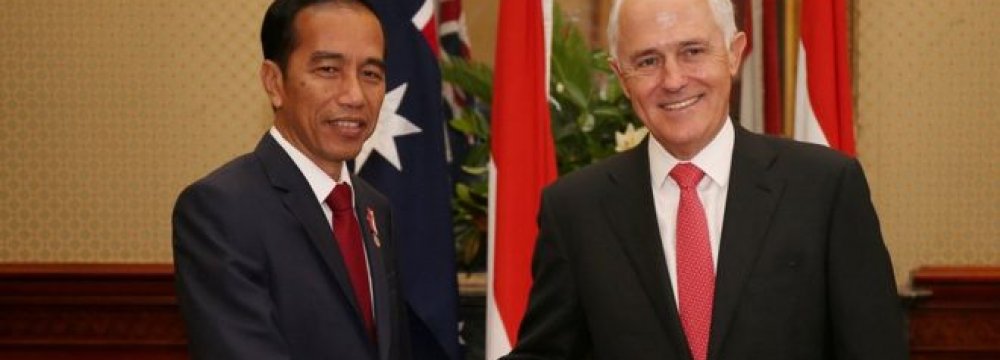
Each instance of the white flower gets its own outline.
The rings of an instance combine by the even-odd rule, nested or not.
[[[615,132],[615,139],[616,143],[615,152],[622,152],[631,149],[641,143],[648,133],[648,129],[644,127],[637,129],[630,122],[624,132]]]

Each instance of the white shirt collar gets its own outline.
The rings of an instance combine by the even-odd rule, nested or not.
[[[350,179],[349,172],[346,162],[343,162],[340,174],[341,179],[337,181],[333,179],[318,166],[284,138],[275,126],[271,126],[269,133],[292,159],[296,166],[307,180],[319,203],[324,203],[327,197],[338,183],[345,183],[352,186]]]
[[[723,126],[710,143],[689,161],[705,172],[708,178],[723,188],[727,187],[731,168],[731,163],[735,137],[735,130],[728,115]],[[669,171],[680,161],[666,151],[657,140],[653,138],[648,141],[648,149],[652,184],[657,188],[662,187],[667,180]]]

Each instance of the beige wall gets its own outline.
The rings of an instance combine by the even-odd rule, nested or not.
[[[474,60],[488,64],[492,67],[495,51],[495,41],[497,22],[497,12],[499,0],[477,0],[473,1],[463,1],[463,8],[470,39],[470,44],[472,56]]]
[[[183,186],[230,158],[251,148],[269,124],[270,112],[257,80],[259,21],[267,0],[148,0],[133,3],[114,0],[65,1],[53,0],[6,0],[0,23],[0,150],[0,262],[27,261],[170,262],[169,219],[173,199]],[[1000,44],[994,35],[999,33],[1000,0],[915,1],[911,0],[856,0],[857,114],[859,149],[901,282],[909,270],[921,264],[1000,264],[1000,205],[997,139],[1000,135]],[[496,0],[465,1],[475,57],[492,61]],[[573,18],[585,23],[595,4],[589,0],[559,1]]]
[[[268,124],[270,110],[256,77],[260,59],[257,35],[265,1],[227,0],[147,0],[131,2],[112,0],[63,1],[59,0],[5,0],[0,18],[0,150],[0,261],[90,261],[167,262],[171,261],[169,219],[173,201],[182,187],[234,155],[249,150]]]
[[[1000,1],[988,0],[914,1],[910,0],[857,0],[856,38],[857,64],[856,86],[858,152],[868,175],[876,207],[880,214],[884,235],[892,253],[898,277],[907,276],[908,270],[923,264],[1000,264],[1000,141],[1000,43],[996,36],[1000,31]]]

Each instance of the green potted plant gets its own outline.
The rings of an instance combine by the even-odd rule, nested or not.
[[[645,137],[646,131],[632,110],[609,66],[607,52],[591,50],[579,30],[571,24],[567,23],[557,9],[554,18],[550,70],[550,112],[559,173],[564,174],[636,145]],[[472,144],[461,166],[468,176],[457,181],[452,202],[457,258],[460,269],[468,271],[485,269],[485,245],[487,233],[488,169],[490,130],[490,102],[492,98],[492,70],[484,64],[447,58],[441,65],[443,79],[476,99],[450,122],[451,127],[466,135]]]

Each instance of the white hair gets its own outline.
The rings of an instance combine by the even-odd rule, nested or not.
[[[737,31],[733,7],[731,0],[706,0],[709,4],[717,24],[723,33],[725,44],[729,45],[735,36]],[[607,36],[609,52],[612,58],[617,58],[617,51],[620,11],[622,4],[627,0],[615,0],[611,8],[609,20],[607,27]]]

